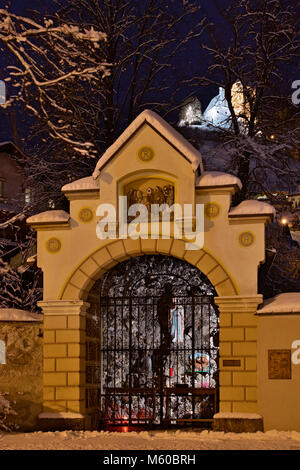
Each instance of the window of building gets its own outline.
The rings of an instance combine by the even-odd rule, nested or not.
[[[4,341],[0,340],[0,364],[6,364],[6,346]]]
[[[32,202],[32,198],[31,189],[29,188],[25,188],[25,203],[28,204]]]

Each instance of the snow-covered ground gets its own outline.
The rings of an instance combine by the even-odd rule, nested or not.
[[[5,433],[0,435],[0,450],[7,450],[132,450],[229,450],[261,450],[300,450],[300,433],[295,431],[283,432],[275,431],[259,432],[251,434],[238,434],[207,431],[198,432],[184,431],[158,431],[122,433],[87,431],[66,431],[58,432],[13,433],[9,434]]]

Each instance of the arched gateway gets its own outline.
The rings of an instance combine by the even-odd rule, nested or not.
[[[256,310],[263,298],[257,294],[257,268],[264,259],[264,224],[273,216],[273,208],[267,204],[249,200],[232,208],[231,197],[242,186],[238,178],[228,174],[204,171],[200,153],[155,113],[145,110],[100,158],[93,176],[67,184],[62,190],[70,202],[70,213],[52,210],[27,219],[38,232],[38,264],[44,273],[44,298],[40,304],[44,314],[44,409],[39,421],[44,428],[91,428],[99,425],[99,420],[106,425],[121,425],[176,424],[187,421],[211,419],[216,411],[257,413],[257,329]],[[170,223],[170,236],[162,232],[160,218],[154,236],[145,217],[138,223],[132,221],[132,213],[124,224],[124,195],[130,205],[143,203],[146,209],[157,203],[176,207]],[[204,208],[204,245],[191,247],[187,239],[196,224],[196,204]],[[99,239],[96,229],[99,225],[101,203],[114,208],[117,223],[108,216],[106,239]],[[180,237],[176,231],[183,219],[180,209],[190,206],[187,234]],[[134,237],[127,236],[119,229],[130,224],[138,230]]]
[[[90,368],[90,375],[97,373],[100,379],[101,373],[102,417],[103,425],[135,425],[177,423],[187,420],[202,421],[211,419],[217,411],[218,373],[218,314],[214,304],[214,289],[206,277],[196,268],[183,261],[164,255],[145,255],[119,264],[102,277],[99,284],[100,292],[99,326],[101,323],[101,365]]]

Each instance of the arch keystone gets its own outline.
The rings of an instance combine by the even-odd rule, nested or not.
[[[142,253],[147,254],[156,253],[156,244],[157,240],[153,239],[141,239],[141,249]]]
[[[158,253],[167,254],[167,256],[170,252],[172,241],[171,239],[159,239],[157,241],[157,245],[156,250]]]
[[[130,238],[128,238],[123,241],[124,247],[125,250],[128,255],[131,256],[135,255],[140,254],[141,249],[139,240],[135,240]]]

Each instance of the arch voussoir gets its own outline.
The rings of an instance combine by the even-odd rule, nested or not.
[[[171,239],[154,240],[150,239],[126,239],[124,240],[117,240],[99,249],[93,253],[80,265],[73,272],[66,284],[61,297],[62,300],[81,299],[87,299],[90,290],[96,281],[108,270],[117,264],[131,257],[140,256],[144,254],[166,254],[186,261],[195,266],[206,275],[216,290],[219,296],[232,295],[237,295],[237,290],[233,282],[223,266],[211,255],[203,249],[199,251],[193,250],[186,250],[186,245],[183,240]]]

